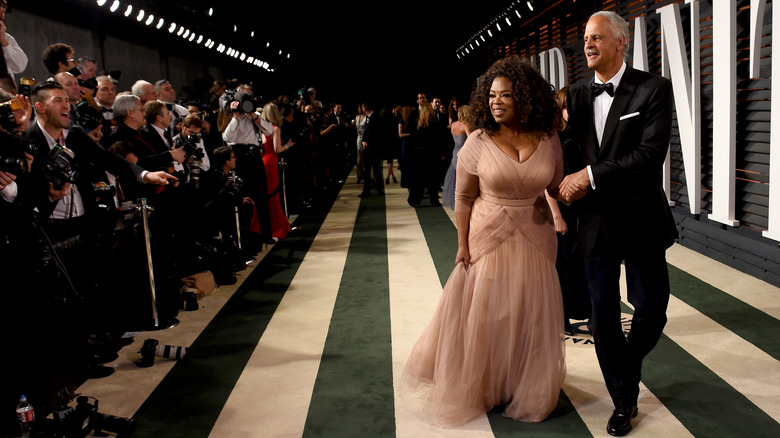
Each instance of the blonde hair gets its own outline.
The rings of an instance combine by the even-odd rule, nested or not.
[[[431,122],[434,117],[434,111],[432,105],[427,102],[421,106],[417,126],[418,129],[427,128],[430,126]]]
[[[264,119],[269,121],[275,126],[279,127],[282,123],[282,118],[279,109],[274,103],[270,102],[263,107],[261,114]]]

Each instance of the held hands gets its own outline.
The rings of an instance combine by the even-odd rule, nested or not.
[[[49,182],[49,200],[52,202],[58,201],[63,198],[69,193],[70,189],[70,183],[66,182],[60,190],[56,190],[51,182]]]
[[[470,263],[470,256],[469,252],[468,247],[463,246],[459,246],[456,254],[455,265],[459,264],[459,263],[463,262],[464,268],[466,270],[468,270]]]
[[[147,172],[144,176],[144,182],[146,183],[160,185],[169,185],[169,180],[174,181],[178,181],[178,179],[174,176],[162,171],[157,171],[155,172]]]
[[[4,188],[9,185],[16,179],[15,175],[7,172],[1,171],[0,172],[0,190],[6,189]]]
[[[560,184],[559,187],[559,191],[561,199],[567,202],[575,201],[582,198],[587,192],[588,188],[590,185],[590,181],[587,168],[583,168],[583,169],[575,173],[566,176]]]

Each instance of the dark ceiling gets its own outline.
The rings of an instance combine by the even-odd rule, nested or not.
[[[237,77],[258,75],[250,79],[269,93],[293,93],[303,86],[315,86],[323,101],[341,100],[345,103],[368,99],[390,105],[413,103],[418,91],[436,94],[446,101],[452,96],[468,97],[473,81],[486,66],[478,62],[458,60],[455,52],[468,38],[510,4],[511,0],[487,1],[477,6],[466,7],[463,3],[444,0],[397,0],[389,2],[347,0],[337,1],[248,1],[230,0],[216,1],[120,0],[120,9],[112,14],[106,10],[113,0],[101,7],[96,7],[96,0],[38,0],[34,2],[10,0],[11,6],[154,47],[164,43],[165,50],[186,53],[215,65],[235,68]],[[200,34],[213,35],[226,45],[268,61],[276,70],[272,73],[260,72],[226,56],[200,47],[196,49],[162,30],[148,28],[120,14],[129,2],[137,10],[143,8],[187,26]],[[213,15],[206,13],[212,7]]]

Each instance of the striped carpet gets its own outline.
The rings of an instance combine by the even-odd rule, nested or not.
[[[261,254],[239,277],[238,285],[224,286],[200,301],[200,310],[179,313],[180,324],[167,330],[139,333],[134,343],[121,350],[112,377],[85,382],[77,391],[100,399],[100,412],[125,417],[134,416],[138,422],[137,437],[505,437],[522,435],[532,437],[606,436],[605,424],[612,409],[589,336],[567,338],[567,375],[557,408],[546,422],[530,424],[509,420],[494,411],[458,429],[436,429],[405,408],[394,392],[401,369],[417,337],[427,323],[453,265],[457,239],[452,212],[440,207],[409,208],[405,190],[391,184],[385,197],[357,198],[360,188],[352,174],[333,201],[332,207],[296,218],[297,231]],[[779,437],[780,425],[780,290],[676,244],[668,252],[672,289],[668,323],[661,341],[645,361],[639,407],[631,437]],[[189,356],[179,361],[157,358],[151,368],[135,367],[140,345],[149,337],[166,344],[192,347]],[[625,322],[630,321],[632,309],[624,304]]]

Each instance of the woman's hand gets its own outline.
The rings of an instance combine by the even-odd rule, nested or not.
[[[556,232],[562,234],[560,235],[565,235],[567,232],[567,225],[564,219],[560,216],[554,216],[554,224]]]
[[[468,247],[464,246],[459,246],[456,254],[455,265],[459,264],[459,263],[463,262],[464,268],[466,270],[468,270],[470,263],[470,256],[469,252]]]

